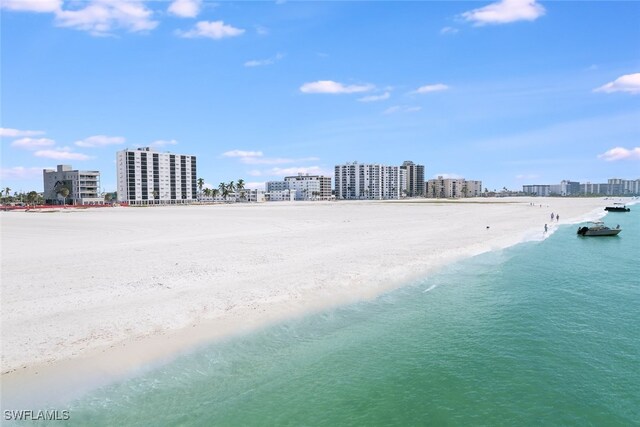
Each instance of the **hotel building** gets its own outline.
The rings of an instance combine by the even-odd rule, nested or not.
[[[398,199],[406,193],[407,185],[407,171],[399,166],[388,166],[377,164],[361,164],[354,162],[335,166],[335,196],[337,200],[347,200],[370,199],[374,200],[389,199]]]
[[[197,199],[197,173],[195,156],[156,152],[148,147],[133,150],[127,149],[117,152],[117,191],[118,201],[136,205],[159,204],[174,204],[191,203]]]
[[[406,170],[407,187],[406,188],[408,197],[425,197],[425,188],[424,173],[425,169],[424,165],[419,165],[415,164],[411,161],[405,161],[400,168]]]
[[[58,193],[63,186],[68,189],[69,193],[65,202],[77,205],[100,204],[104,202],[104,198],[100,194],[100,171],[75,170],[69,165],[57,165],[57,170],[47,169],[43,169],[43,179],[44,187],[43,197],[46,204],[59,204],[64,203],[64,198]]]

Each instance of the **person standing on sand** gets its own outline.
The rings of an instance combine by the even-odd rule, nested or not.
[[[544,226],[544,232],[546,233],[548,231],[548,227],[546,223]]]
[[[559,215],[556,215],[556,219],[558,223],[559,221]]]
[[[552,212],[550,216],[552,222],[554,219],[554,213]]]

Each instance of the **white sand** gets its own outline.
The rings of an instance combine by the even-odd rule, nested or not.
[[[426,275],[434,268],[457,259],[543,237],[543,228],[551,212],[560,212],[560,224],[598,217],[607,201],[601,199],[531,198],[507,198],[443,202],[428,200],[401,202],[323,202],[140,208],[105,208],[47,213],[1,212],[2,230],[2,382],[23,370],[75,364],[75,360],[94,360],[105,371],[125,371],[211,339],[309,311],[377,295],[386,290]]]

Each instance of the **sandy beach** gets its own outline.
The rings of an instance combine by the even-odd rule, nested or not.
[[[420,278],[446,263],[528,240],[544,239],[544,224],[549,224],[549,234],[559,225],[598,218],[609,201],[598,198],[506,198],[457,201],[413,200],[390,202],[312,202],[140,208],[69,209],[56,212],[2,212],[2,363],[3,401],[18,384],[39,384],[44,389],[52,373],[66,370],[85,371],[103,380],[134,372],[149,363],[160,362],[213,339],[239,333],[294,316],[361,299],[372,298],[385,291]],[[79,373],[79,379],[67,378],[67,387],[77,392],[87,376]],[[560,213],[560,222],[550,221],[550,213]]]

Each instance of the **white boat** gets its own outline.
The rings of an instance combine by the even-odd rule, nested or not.
[[[616,228],[611,228],[604,225],[604,223],[600,221],[593,221],[591,226],[584,226],[578,228],[577,234],[583,236],[614,236],[620,233],[622,230],[618,224]]]

